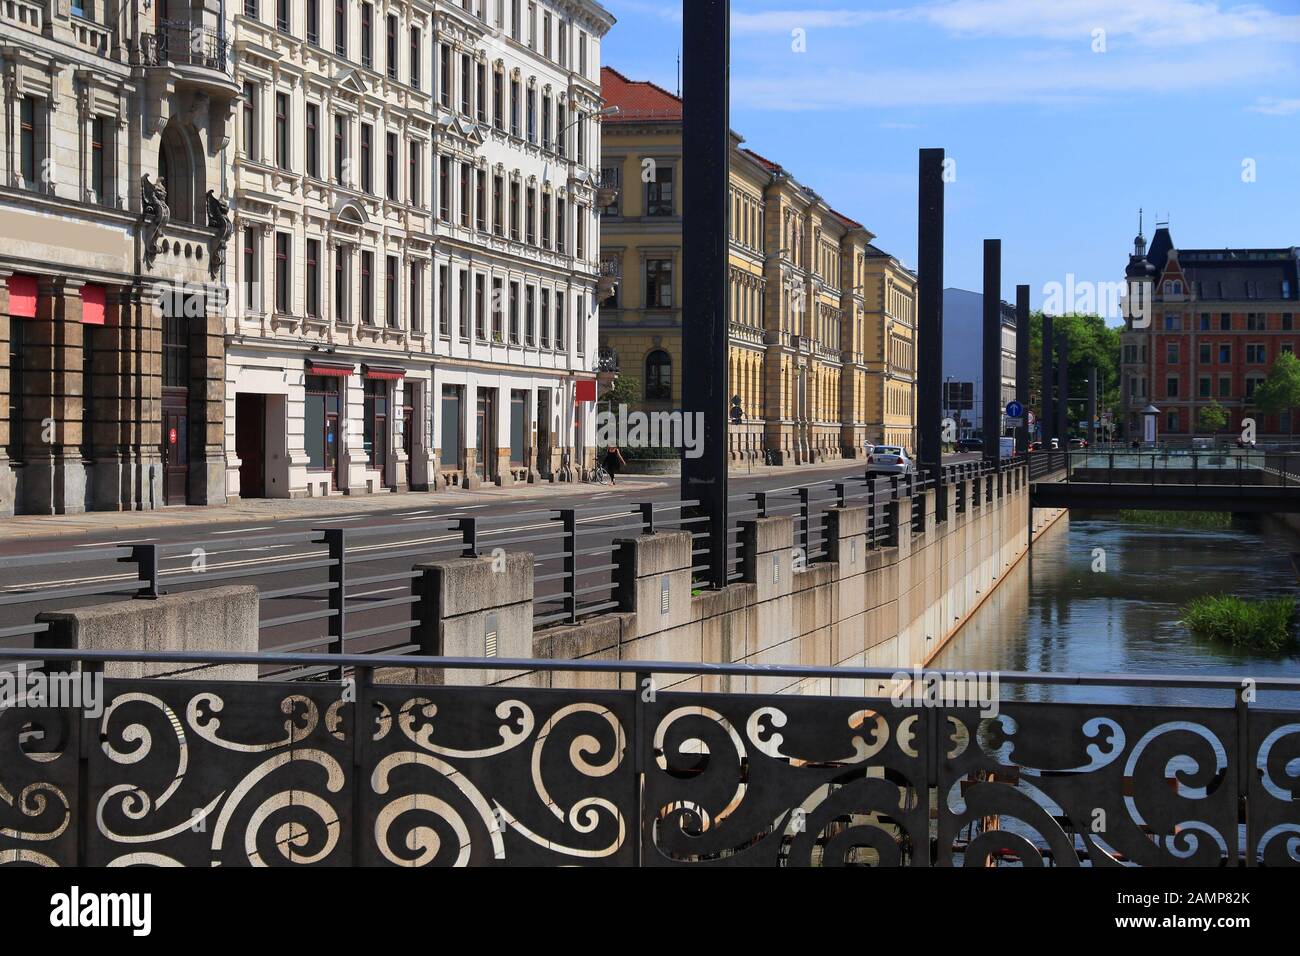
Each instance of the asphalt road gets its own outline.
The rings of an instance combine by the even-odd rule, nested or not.
[[[577,509],[579,589],[592,589],[578,598],[581,606],[608,601],[614,540],[638,533],[637,504],[654,501],[659,528],[677,527],[679,488],[672,480],[667,487],[578,485],[569,493],[525,500],[458,506],[450,493],[445,505],[418,508],[395,497],[393,508],[356,514],[287,518],[213,530],[160,523],[148,537],[133,540],[161,547],[160,583],[164,593],[229,584],[255,584],[262,594],[261,648],[268,650],[326,651],[327,546],[313,542],[321,528],[344,528],[346,547],[346,615],[349,652],[411,650],[411,568],[422,561],[455,556],[463,549],[458,520],[478,518],[479,554],[490,554],[495,547],[535,553],[536,615],[540,624],[562,609],[556,597],[563,587],[561,509]],[[0,544],[0,629],[31,624],[38,612],[132,598],[124,589],[136,582],[135,565],[116,562],[110,548],[131,542],[110,531]],[[743,519],[753,500],[733,500],[768,492],[770,513],[797,513],[799,487],[813,484],[813,514],[834,503],[833,482],[864,477],[863,463],[841,467],[750,476],[732,473],[728,480],[733,512]],[[31,637],[17,635],[0,640],[0,646],[30,647]],[[77,558],[42,564],[30,562],[60,552],[76,552]],[[88,591],[53,599],[43,593],[53,588]],[[811,550],[817,551],[820,521],[814,520]],[[947,462],[978,459],[978,455],[954,455]]]

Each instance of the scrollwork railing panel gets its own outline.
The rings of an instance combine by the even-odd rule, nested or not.
[[[1259,865],[1279,866],[1300,864],[1300,712],[1264,711],[1249,711],[1249,753],[1254,757],[1248,792],[1247,850],[1249,858]]]
[[[372,737],[364,742],[363,814],[373,832],[366,835],[365,865],[628,865],[634,861],[636,818],[633,770],[627,753],[633,702],[628,694],[511,688],[413,687],[382,685],[367,692],[374,719]]]
[[[0,864],[21,864],[51,866],[71,866],[76,864],[78,827],[82,824],[77,815],[78,752],[80,723],[77,710],[48,707],[10,707],[0,710]]]

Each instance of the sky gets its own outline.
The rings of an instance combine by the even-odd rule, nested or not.
[[[759,153],[779,163],[836,209],[866,225],[881,246],[916,267],[917,150],[926,146],[946,148],[953,177],[946,190],[945,286],[981,290],[983,239],[1003,241],[1003,298],[1013,302],[1016,284],[1028,283],[1034,308],[1055,303],[1049,293],[1072,282],[1078,296],[1122,278],[1142,207],[1149,241],[1157,220],[1168,221],[1175,244],[1188,248],[1300,246],[1300,0],[1263,0],[1253,3],[1174,0],[732,0],[732,127]],[[676,93],[682,9],[680,0],[601,0],[618,22],[604,40],[603,61],[632,79],[650,80]]]

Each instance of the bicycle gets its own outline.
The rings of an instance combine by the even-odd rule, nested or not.
[[[611,478],[609,474],[603,466],[598,463],[590,474],[589,482],[604,485],[610,484]]]

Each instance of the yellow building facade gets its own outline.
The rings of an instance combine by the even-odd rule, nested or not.
[[[894,257],[873,245],[866,251],[864,288],[866,304],[866,435],[870,443],[896,445],[913,450],[916,414],[916,365],[917,331],[916,299],[917,277]]]
[[[839,213],[782,167],[750,150],[733,133],[729,197],[729,395],[739,399],[742,421],[730,427],[730,450],[733,461],[799,464],[862,456],[873,437],[873,389],[877,388],[872,355],[872,305],[872,234],[859,223]],[[603,299],[600,312],[601,365],[634,382],[639,406],[651,411],[680,408],[682,356],[681,270],[683,191],[681,100],[651,83],[633,82],[609,67],[602,72],[602,96],[620,112],[602,123],[601,231]],[[893,288],[905,291],[907,272],[901,266]],[[909,286],[913,304],[905,311],[914,316],[915,281]]]

